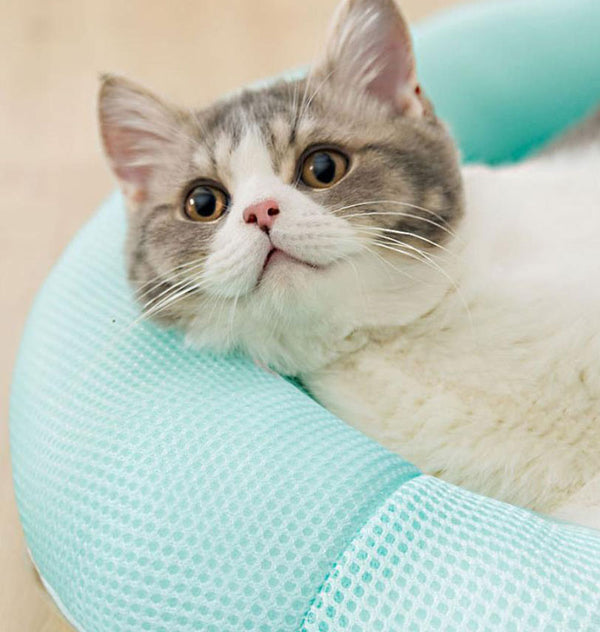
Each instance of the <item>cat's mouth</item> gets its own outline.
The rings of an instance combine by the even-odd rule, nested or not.
[[[321,269],[321,267],[303,260],[296,258],[280,248],[273,247],[266,256],[263,266],[261,277],[265,273],[267,269],[279,263],[284,263],[286,262],[293,263],[314,269]]]
[[[263,284],[266,276],[274,280],[278,279],[277,283],[285,282],[293,272],[291,268],[295,267],[299,270],[302,269],[315,271],[315,272],[323,270],[330,266],[316,264],[296,257],[273,245],[264,260],[263,266],[260,274],[256,282],[255,289]],[[280,272],[276,269],[280,267]]]

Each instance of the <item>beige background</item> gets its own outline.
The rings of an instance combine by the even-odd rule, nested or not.
[[[43,594],[26,559],[10,481],[7,422],[10,375],[24,320],[34,293],[69,239],[113,186],[99,149],[95,121],[95,97],[98,72],[109,71],[126,74],[187,105],[206,103],[219,94],[257,78],[271,75],[312,60],[337,0],[0,0],[0,363],[0,399],[2,422],[0,437],[0,629],[4,632],[69,631]],[[457,0],[402,0],[407,17],[414,21]]]

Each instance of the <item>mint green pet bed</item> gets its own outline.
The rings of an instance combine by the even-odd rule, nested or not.
[[[544,520],[526,511],[472,494],[427,476],[340,422],[290,383],[239,358],[224,359],[186,349],[178,336],[146,323],[128,329],[137,314],[125,279],[122,253],[125,221],[121,197],[114,195],[70,245],[39,294],[28,323],[16,369],[11,409],[11,437],[16,495],[28,546],[45,584],[68,619],[81,632],[295,631],[466,630],[600,631],[600,534]],[[424,85],[456,133],[466,158],[495,162],[522,157],[577,119],[600,99],[600,4],[595,0],[521,0],[468,6],[424,24],[417,32],[417,52]]]

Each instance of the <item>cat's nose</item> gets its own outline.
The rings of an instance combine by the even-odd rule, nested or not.
[[[274,199],[267,199],[251,205],[246,208],[243,213],[243,218],[245,222],[249,224],[256,223],[261,230],[268,232],[272,227],[277,216],[280,212],[278,204]]]

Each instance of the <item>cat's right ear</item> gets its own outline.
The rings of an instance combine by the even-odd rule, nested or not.
[[[130,81],[113,75],[102,76],[99,98],[99,120],[102,142],[111,167],[118,180],[130,208],[134,208],[146,199],[150,183],[157,170],[166,164],[180,135],[176,111],[145,89]]]
[[[416,72],[416,66],[409,27],[397,6],[395,0],[342,0],[331,23],[325,54],[311,73],[324,80],[329,80],[345,95],[362,92],[392,107],[396,112],[415,117],[421,117],[428,108],[428,104],[422,95]]]

